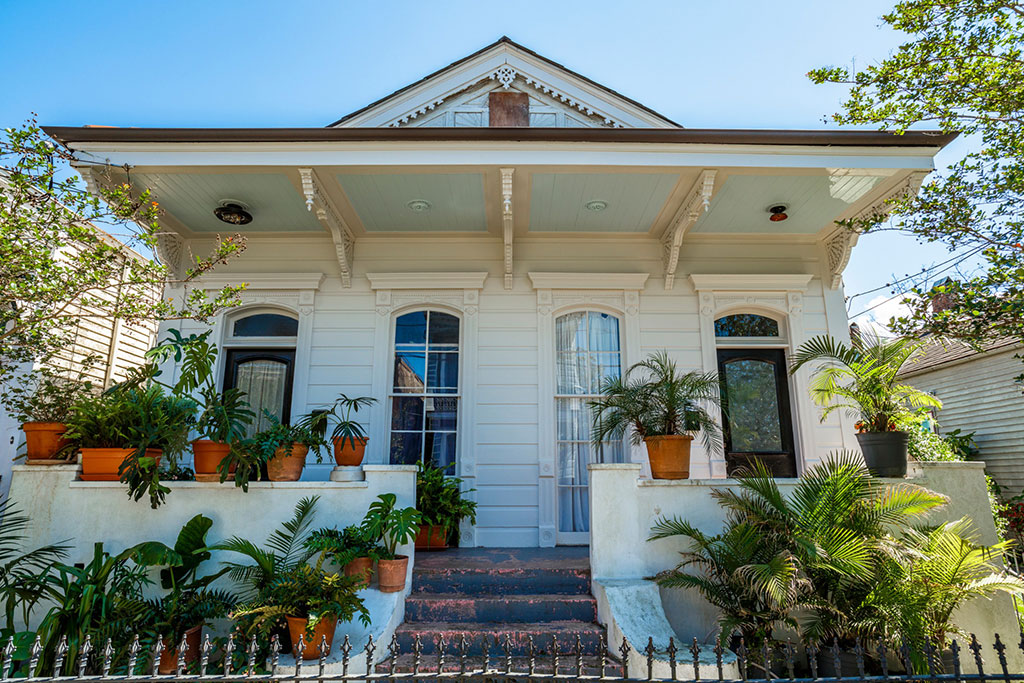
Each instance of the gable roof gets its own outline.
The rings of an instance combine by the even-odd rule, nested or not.
[[[517,71],[530,62],[539,67],[534,74],[527,68],[524,74],[537,80],[534,86],[548,93],[588,108],[609,109],[626,114],[629,122],[616,121],[619,127],[649,127],[682,128],[681,125],[646,106],[582,75],[517,43],[505,35],[496,41],[368,105],[346,115],[326,127],[330,128],[381,124],[371,122],[375,113],[386,115],[391,110],[401,109],[414,112],[425,107],[431,108],[440,102],[433,93],[428,94],[431,85],[454,77],[459,70],[466,70],[474,83],[492,76],[494,59],[504,56],[506,65],[511,57],[517,60]],[[552,77],[561,80],[575,92],[564,92],[546,82]],[[445,97],[465,88],[464,79],[457,83]],[[426,99],[414,99],[417,94],[427,95]],[[401,116],[390,116],[391,121],[398,120]],[[396,125],[390,121],[382,125]]]
[[[907,364],[898,374],[898,377],[908,377],[924,373],[951,364],[968,361],[988,353],[1008,350],[1024,347],[1018,339],[1011,337],[1004,337],[982,344],[979,350],[963,342],[938,339],[931,339]]]

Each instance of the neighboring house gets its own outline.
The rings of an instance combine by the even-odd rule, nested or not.
[[[142,365],[145,361],[144,355],[153,344],[158,326],[157,321],[140,321],[129,325],[120,320],[111,318],[101,311],[79,308],[68,313],[77,316],[70,344],[48,363],[51,368],[65,371],[69,377],[82,377],[98,388],[106,388],[124,378],[129,369]],[[18,423],[0,405],[0,495],[5,496],[10,486],[10,475],[15,456],[24,453],[24,436]],[[112,302],[123,296],[145,296],[155,300],[161,293],[157,291],[140,291],[134,286],[131,292],[127,286],[90,294]],[[125,249],[129,258],[145,258],[130,249]],[[105,239],[112,243],[118,243],[115,238],[103,232]]]
[[[291,419],[332,401],[339,392],[378,399],[364,417],[370,437],[367,464],[440,462],[465,479],[480,505],[477,525],[463,529],[462,545],[528,546],[587,543],[591,520],[587,465],[595,461],[646,463],[645,451],[622,442],[597,452],[590,445],[590,401],[604,377],[616,376],[654,350],[667,349],[683,368],[722,372],[731,401],[724,452],[708,452],[695,442],[691,477],[722,478],[753,454],[771,458],[778,476],[794,476],[838,449],[856,447],[852,425],[844,415],[822,423],[807,391],[807,373],[787,374],[784,355],[815,334],[849,339],[841,276],[857,238],[835,221],[887,212],[890,199],[916,192],[950,135],[922,132],[722,130],[689,129],[505,38],[324,128],[238,129],[46,128],[82,158],[132,167],[132,181],[151,189],[165,211],[159,259],[180,272],[187,249],[202,250],[220,233],[243,231],[249,240],[245,255],[197,284],[214,290],[227,283],[248,282],[241,304],[213,322],[213,337],[222,348],[218,375],[224,386],[243,387],[256,407]],[[310,463],[305,478],[326,479],[331,466]],[[80,170],[90,184],[102,181],[85,163]]]
[[[1024,386],[1015,379],[1024,372],[1024,364],[1018,356],[1024,352],[1024,347],[1019,340],[1001,339],[984,345],[980,352],[963,343],[934,340],[927,345],[921,354],[911,361],[900,376],[903,381],[933,394],[943,402],[943,407],[937,414],[940,434],[957,429],[965,433],[973,432],[979,459],[985,462],[987,473],[995,479],[1007,497],[1021,493],[1024,487]]]

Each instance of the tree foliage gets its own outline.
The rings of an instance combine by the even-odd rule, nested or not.
[[[935,291],[921,285],[907,302],[911,313],[894,321],[895,331],[909,334],[932,333],[973,343],[1008,336],[1024,339],[1024,126],[1024,3],[1010,0],[904,0],[882,18],[887,25],[910,36],[886,59],[857,73],[833,66],[810,71],[809,76],[815,83],[841,83],[852,87],[841,112],[832,117],[840,124],[869,124],[900,133],[919,123],[950,132],[959,131],[978,141],[974,150],[923,185],[920,196],[899,201],[894,209],[901,218],[885,226],[880,215],[847,226],[859,230],[895,229],[908,232],[924,241],[939,243],[958,253],[979,252],[985,266],[964,280],[946,283]],[[932,294],[946,294],[953,306],[938,313],[929,309]]]

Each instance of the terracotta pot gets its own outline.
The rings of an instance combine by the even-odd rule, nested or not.
[[[276,450],[274,456],[267,464],[268,477],[272,481],[296,481],[300,479],[309,447],[295,443],[292,447],[290,456],[286,447],[281,447]]]
[[[406,579],[409,557],[402,555],[398,555],[392,560],[378,559],[378,587],[380,591],[385,593],[398,592],[404,590],[406,583]]]
[[[363,587],[370,586],[373,570],[373,559],[369,557],[358,557],[344,566],[343,570],[344,576],[357,576],[362,575],[364,578]]]
[[[447,542],[448,534],[447,527],[430,525],[420,527],[415,540],[415,548],[418,550],[443,550],[449,547]]]
[[[164,644],[165,648],[161,653],[158,671],[162,675],[176,673],[178,658],[178,648],[180,641],[176,643],[168,643],[165,638]],[[186,666],[198,660],[201,646],[201,634],[202,626],[198,625],[186,631],[185,636],[187,647],[185,654],[185,660]]]
[[[300,638],[303,638],[304,645],[302,659],[307,660],[320,658],[320,646],[322,641],[326,636],[327,651],[330,652],[337,624],[337,617],[325,617],[318,622],[311,636],[306,633],[307,618],[286,616],[293,652],[297,652],[297,644]]]
[[[55,458],[57,453],[68,445],[69,441],[62,437],[67,428],[64,423],[38,422],[28,422],[21,425],[26,438],[26,460],[46,460]]]
[[[220,482],[220,473],[218,468],[222,460],[229,455],[231,447],[230,443],[223,443],[210,440],[197,440],[192,443],[194,458],[194,470],[197,481]],[[236,468],[233,464],[229,471],[233,472]]]
[[[341,446],[342,439],[336,437],[333,441],[335,462],[339,466],[357,466],[362,463],[368,438],[358,439],[353,443],[352,439],[344,439],[344,447]]]
[[[132,448],[81,448],[82,460],[82,468],[81,479],[85,481],[119,481],[119,469],[123,461],[136,451]],[[155,458],[158,467],[162,454],[162,449],[151,449],[145,451],[147,456]]]
[[[688,479],[690,466],[690,448],[693,437],[688,435],[669,435],[665,436],[651,436],[644,439],[647,449],[653,479]]]

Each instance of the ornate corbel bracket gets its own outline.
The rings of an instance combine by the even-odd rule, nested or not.
[[[669,227],[664,234],[662,240],[664,251],[665,289],[669,290],[673,288],[682,240],[686,232],[700,217],[708,208],[713,191],[717,170],[704,170],[698,178]]]
[[[157,233],[154,248],[155,253],[160,263],[168,268],[173,273],[177,272],[181,264],[181,257],[184,246],[184,241],[177,233],[161,231]]]
[[[884,194],[874,202],[849,219],[850,225],[840,225],[824,239],[824,244],[829,272],[827,280],[831,289],[837,289],[842,281],[842,274],[849,262],[853,248],[858,240],[860,231],[857,225],[865,222],[883,220],[894,208],[895,203],[903,199],[916,196],[929,172],[923,171],[914,171],[905,180]]]
[[[504,260],[504,286],[505,290],[511,290],[513,285],[513,240],[514,232],[513,209],[513,178],[514,168],[501,168],[502,224]]]
[[[307,210],[314,211],[318,220],[330,232],[336,251],[336,256],[340,271],[342,287],[351,288],[352,262],[355,238],[331,200],[324,190],[322,183],[312,168],[298,168],[301,184],[302,192],[305,199]]]

